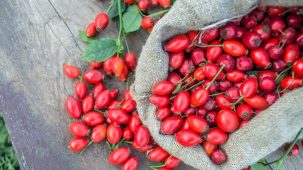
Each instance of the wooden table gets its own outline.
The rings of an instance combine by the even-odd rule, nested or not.
[[[68,132],[67,125],[71,120],[66,113],[64,107],[64,102],[68,94],[72,94],[73,82],[64,76],[62,70],[62,65],[65,63],[74,64],[83,68],[85,64],[80,61],[79,57],[85,46],[77,37],[79,30],[83,29],[85,25],[92,21],[98,12],[103,11],[108,5],[108,1],[102,2],[94,0],[79,1],[57,0],[0,0],[0,75],[0,107],[4,113],[4,117],[16,151],[18,158],[23,169],[54,169],[58,170],[65,169],[101,169],[105,170],[114,169],[119,169],[119,167],[109,165],[107,162],[108,151],[105,145],[94,145],[88,149],[85,154],[81,156],[70,152],[67,148],[67,143],[71,136]],[[142,30],[137,33],[133,34],[128,38],[131,47],[138,55],[148,35],[145,31]],[[284,166],[288,170],[303,169],[303,151],[299,156],[289,159]],[[115,24],[111,23],[109,29],[102,32],[100,36],[115,36],[116,30]],[[136,154],[140,160],[140,169],[146,169],[148,162],[143,154]],[[269,159],[273,159],[277,157],[278,153],[270,155]],[[190,167],[183,165],[179,169],[191,169]],[[116,84],[111,84],[111,86],[116,86]]]

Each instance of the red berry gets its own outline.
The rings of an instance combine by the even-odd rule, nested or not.
[[[196,66],[197,65],[198,65],[205,61],[205,56],[206,58],[205,53],[205,51],[201,48],[196,48],[192,51],[191,52],[191,58]]]
[[[244,101],[251,107],[255,109],[262,110],[266,109],[269,106],[266,100],[262,96],[256,95],[255,96],[248,98],[244,98]]]
[[[133,132],[131,131],[130,131],[129,127],[125,127],[123,130],[123,137],[124,139],[129,141],[132,140],[133,136]]]
[[[253,66],[253,62],[251,58],[246,56],[240,56],[242,57],[238,57],[236,60],[236,66],[237,70],[245,72],[250,71],[252,70],[254,65]]]
[[[296,61],[300,56],[301,55],[300,50],[300,48],[298,44],[290,44],[285,47],[285,52],[283,58],[283,60],[287,63],[292,63]]]
[[[209,95],[208,91],[203,88],[199,88],[199,89],[194,91],[191,96],[191,100],[190,100],[191,105],[195,107],[204,105],[207,101],[209,97]]]
[[[102,82],[104,77],[103,73],[101,71],[97,70],[90,69],[90,70],[85,71],[83,74],[83,79],[87,82],[91,84],[96,84]]]
[[[70,124],[69,125],[69,131],[73,136],[78,137],[83,137],[88,136],[88,135],[90,131],[89,129],[84,123],[80,122],[74,122]]]
[[[120,126],[114,123],[112,124],[111,124],[108,126],[106,134],[107,134],[107,141],[111,144],[117,144],[121,139],[123,134],[122,130]]]
[[[139,162],[137,158],[134,156],[129,158],[128,159],[122,166],[122,170],[137,170]]]
[[[117,123],[120,124],[128,124],[129,122],[130,117],[129,114],[124,111],[125,110],[119,109],[110,109],[109,111],[108,109],[107,115],[112,121]]]
[[[275,80],[269,77],[265,77],[265,78],[259,80],[260,88],[262,91],[267,92],[271,92],[275,90],[276,88],[276,84]]]
[[[84,115],[82,119],[83,119],[83,122],[89,126],[96,126],[101,124],[104,123],[104,119],[105,120],[102,114],[98,112],[94,111],[90,112],[89,112]]]
[[[168,105],[170,101],[169,97],[167,96],[151,95],[149,99],[150,103],[151,103],[156,106],[159,107],[163,107]]]
[[[68,144],[68,148],[72,151],[75,152],[79,152],[83,150],[88,144],[88,142],[89,144],[88,139],[79,137],[75,137],[77,138],[73,138]]]
[[[84,98],[82,102],[82,109],[84,113],[90,112],[93,108],[94,106],[94,99],[92,95],[93,94],[90,94]]]
[[[123,147],[119,148],[111,152],[108,159],[109,163],[114,164],[112,165],[117,165],[122,164],[126,162],[130,155],[130,152],[128,148],[121,148]]]
[[[157,162],[162,162],[169,157],[169,153],[162,148],[158,146],[156,146],[147,153],[147,157],[150,161]]]
[[[242,38],[242,41],[245,46],[250,49],[256,48],[260,46],[262,42],[262,40],[259,34],[255,32],[251,32],[247,31],[248,32],[245,32]]]
[[[247,51],[246,47],[240,42],[236,40],[227,40],[223,42],[223,48],[224,52],[232,56],[236,57],[246,55]]]
[[[150,4],[149,5],[149,0],[138,0],[137,3],[138,7],[141,11],[145,11],[149,8]]]
[[[239,119],[237,115],[234,111],[227,109],[224,109],[220,110],[217,116],[217,121],[218,127],[222,130],[226,132],[232,132],[236,130],[239,126]]]
[[[65,64],[63,66],[64,74],[70,78],[74,79],[79,77],[81,73],[79,69],[74,66]]]
[[[211,156],[213,152],[217,149],[217,145],[211,144],[210,142],[206,141],[204,142],[203,142],[202,146],[205,152],[208,156]]]
[[[250,77],[247,79],[241,84],[240,88],[240,92],[241,96],[245,97],[243,98],[248,98],[253,96],[257,93],[258,87],[258,82],[256,78],[254,77]]]
[[[182,51],[191,43],[189,39],[186,35],[180,34],[182,35],[179,35],[175,36],[168,41],[164,46],[165,50],[169,52],[180,52]]]
[[[237,106],[236,112],[239,117],[243,120],[248,120],[252,118],[254,114],[253,111],[253,110],[249,105],[245,104],[241,104]]]
[[[231,22],[228,23],[224,26],[222,27],[220,31],[220,35],[223,40],[227,40],[234,39],[236,36],[237,29],[237,25],[235,23]]]
[[[102,83],[97,83],[99,84],[95,84],[93,90],[93,95],[95,99],[100,93],[106,89],[105,85]]]
[[[180,165],[181,161],[181,160],[173,156],[169,156],[165,161],[165,163],[164,163],[166,168],[173,168],[171,169],[175,168]]]
[[[69,114],[72,118],[79,119],[82,115],[82,111],[80,103],[78,100],[71,96],[69,96],[65,103],[66,110],[67,110]]]
[[[268,54],[265,50],[264,48],[260,47],[259,48],[253,49],[250,51],[250,56],[255,64],[258,66],[263,67],[268,67],[270,64],[270,59]]]
[[[281,19],[283,18],[277,17],[276,17],[272,19],[271,20],[269,24],[270,28],[273,32],[278,32],[283,30],[286,26],[285,22]]]
[[[103,64],[103,62],[100,62],[92,61],[90,62],[89,63],[90,69],[99,69]]]
[[[193,115],[191,116],[190,116],[185,120],[187,121],[189,125],[192,130],[198,133],[202,133],[202,134],[208,131],[209,127],[208,124],[204,118],[201,117],[203,116]]]
[[[126,61],[124,61],[126,65],[130,70],[134,70],[137,64],[137,58],[135,54],[131,51],[130,51],[126,53],[124,57],[124,60]]]
[[[188,92],[184,90],[180,92],[176,95],[176,96],[173,101],[173,105],[177,112],[180,113],[184,112],[189,107],[190,103],[190,96]],[[169,104],[169,101],[168,102]]]
[[[211,129],[207,132],[206,137],[205,139],[210,143],[215,145],[219,145],[223,144],[227,141],[228,135],[227,133],[218,128],[214,128],[212,129]]]
[[[143,16],[141,23],[141,27],[147,30],[148,29],[152,28],[154,26],[154,22],[150,16],[145,16],[144,18]]]
[[[214,47],[209,46],[211,47],[207,47],[206,50],[206,57],[209,62],[213,62],[221,55],[223,50],[222,47],[218,46]],[[219,41],[214,41],[210,44],[213,45],[219,45],[222,43]]]
[[[103,141],[106,138],[107,128],[105,124],[100,124],[102,125],[97,125],[97,126],[93,128],[91,136],[91,140],[95,143],[99,143]]]
[[[169,81],[165,80],[161,81],[157,83],[154,85],[153,85],[152,89],[152,93],[154,94],[163,96],[171,94],[174,89],[174,84]]]
[[[176,133],[175,137],[178,143],[185,147],[193,147],[199,144],[203,141],[200,136],[199,133],[197,133],[192,130],[187,129],[184,129],[180,130],[180,131]]]
[[[112,101],[112,97],[110,91],[108,90],[103,90],[105,91],[101,91],[100,94],[96,97],[95,102],[95,108],[98,109],[102,109],[108,106],[109,106],[110,102]]]
[[[222,150],[220,149],[218,149],[214,151],[211,156],[211,160],[217,165],[219,165],[225,162],[226,162],[227,158],[227,157],[226,153]]]
[[[78,81],[77,81],[74,86],[74,91],[76,95],[78,98],[79,99],[81,100],[84,99],[85,96],[87,92],[88,88],[86,84],[84,83],[86,82]]]
[[[137,113],[133,113],[130,118],[129,121],[129,122],[128,126],[133,133],[135,133],[137,129],[138,129],[141,124],[141,121],[139,115]]]
[[[158,0],[159,3],[161,7],[165,9],[166,8],[168,8],[171,4],[171,0]]]
[[[103,13],[98,14],[95,19],[95,26],[99,29],[103,30],[107,28],[109,21],[109,15],[108,17],[107,13],[101,12]]]
[[[141,127],[140,125],[136,131],[135,130],[134,137],[134,141],[132,141],[136,143],[138,147],[143,147],[147,145],[148,145],[148,144],[150,141],[150,135],[148,130],[145,126],[141,125]]]
[[[86,27],[85,32],[86,36],[89,37],[94,37],[96,34],[96,27],[95,23],[91,23]]]
[[[295,74],[299,77],[303,77],[303,59],[300,59],[296,60],[292,67],[293,70]]]
[[[182,51],[180,52],[174,53],[170,53],[169,56],[169,64],[171,68],[176,69],[180,68],[180,67],[183,63],[185,56],[184,57],[184,52]]]
[[[135,110],[137,105],[136,106],[136,102],[134,100],[130,99],[129,100],[125,100],[121,103],[121,107],[120,108],[125,111],[129,113]]]
[[[227,73],[226,76],[227,80],[228,80],[234,83],[238,83],[242,81],[246,78],[246,75],[242,72],[238,70],[234,70],[232,71]]]
[[[128,5],[130,5],[134,3],[136,1],[134,0],[124,0],[124,3]]]
[[[160,130],[162,134],[171,135],[175,133],[181,128],[183,124],[183,120],[182,117],[178,116],[171,116],[165,119],[164,120],[161,124]]]

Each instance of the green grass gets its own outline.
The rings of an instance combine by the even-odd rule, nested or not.
[[[15,155],[8,133],[6,128],[4,122],[2,115],[4,113],[0,112],[0,170],[14,170],[19,169],[19,165]]]

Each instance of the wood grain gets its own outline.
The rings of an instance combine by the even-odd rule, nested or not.
[[[82,156],[70,152],[67,148],[67,142],[71,137],[68,132],[67,127],[71,120],[65,112],[64,105],[64,101],[69,94],[73,94],[72,90],[73,82],[63,76],[62,69],[62,65],[65,63],[73,64],[83,68],[86,67],[85,63],[80,62],[79,57],[85,46],[77,37],[79,30],[92,21],[97,13],[104,10],[108,6],[108,1],[103,2],[92,0],[87,1],[51,0],[2,0],[0,3],[1,8],[0,13],[1,18],[0,25],[0,107],[4,112],[4,117],[21,165],[22,169],[54,169],[58,170],[69,169],[102,169],[106,170],[113,169],[120,169],[119,167],[109,165],[107,162],[108,151],[105,145],[94,145]],[[143,29],[137,33],[129,36],[130,47],[134,50],[138,55],[148,35]],[[302,151],[298,157],[289,159],[285,164],[284,169],[294,170],[301,169],[303,156]],[[110,28],[105,31],[101,32],[100,36],[115,36],[116,30],[115,24],[111,23]],[[148,162],[143,154],[136,154],[140,160],[140,169],[146,169]],[[120,87],[115,82],[107,85],[110,87]],[[277,153],[273,153],[269,159],[277,158]],[[187,166],[183,165],[179,169],[192,169]]]

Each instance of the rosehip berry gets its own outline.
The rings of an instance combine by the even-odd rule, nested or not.
[[[109,15],[108,17],[107,13],[101,12],[103,13],[98,14],[95,19],[95,24],[96,28],[103,30],[107,28],[109,21]]]
[[[64,74],[70,78],[74,79],[79,77],[81,73],[79,69],[74,66],[65,64],[63,66]]]
[[[137,64],[137,58],[135,54],[131,51],[130,51],[126,53],[124,57],[124,60],[126,61],[124,61],[126,65],[130,70],[134,70]]]
[[[108,159],[109,163],[114,164],[112,165],[117,165],[122,164],[126,162],[130,155],[130,152],[128,148],[119,148],[111,152]]]
[[[232,132],[236,130],[239,126],[239,119],[237,115],[234,111],[227,109],[224,109],[220,110],[217,116],[217,121],[218,127],[222,130],[226,132]]]
[[[89,37],[94,37],[96,34],[96,30],[97,32],[95,23],[91,23],[86,27],[85,32],[86,36]]]
[[[214,151],[211,156],[211,160],[216,164],[219,165],[223,163],[227,160],[227,156],[225,152],[223,150],[219,149],[218,149]]]
[[[189,39],[186,35],[180,34],[182,35],[178,35],[170,39],[164,46],[165,50],[169,52],[180,52],[182,51],[191,43]]]
[[[77,138],[73,138],[68,144],[68,148],[72,151],[75,152],[79,152],[83,150],[88,144],[89,143],[88,139],[79,137],[75,137]]]
[[[183,124],[183,120],[182,117],[178,116],[171,116],[165,119],[164,120],[161,124],[160,130],[162,134],[171,135],[175,133],[181,128]]]

